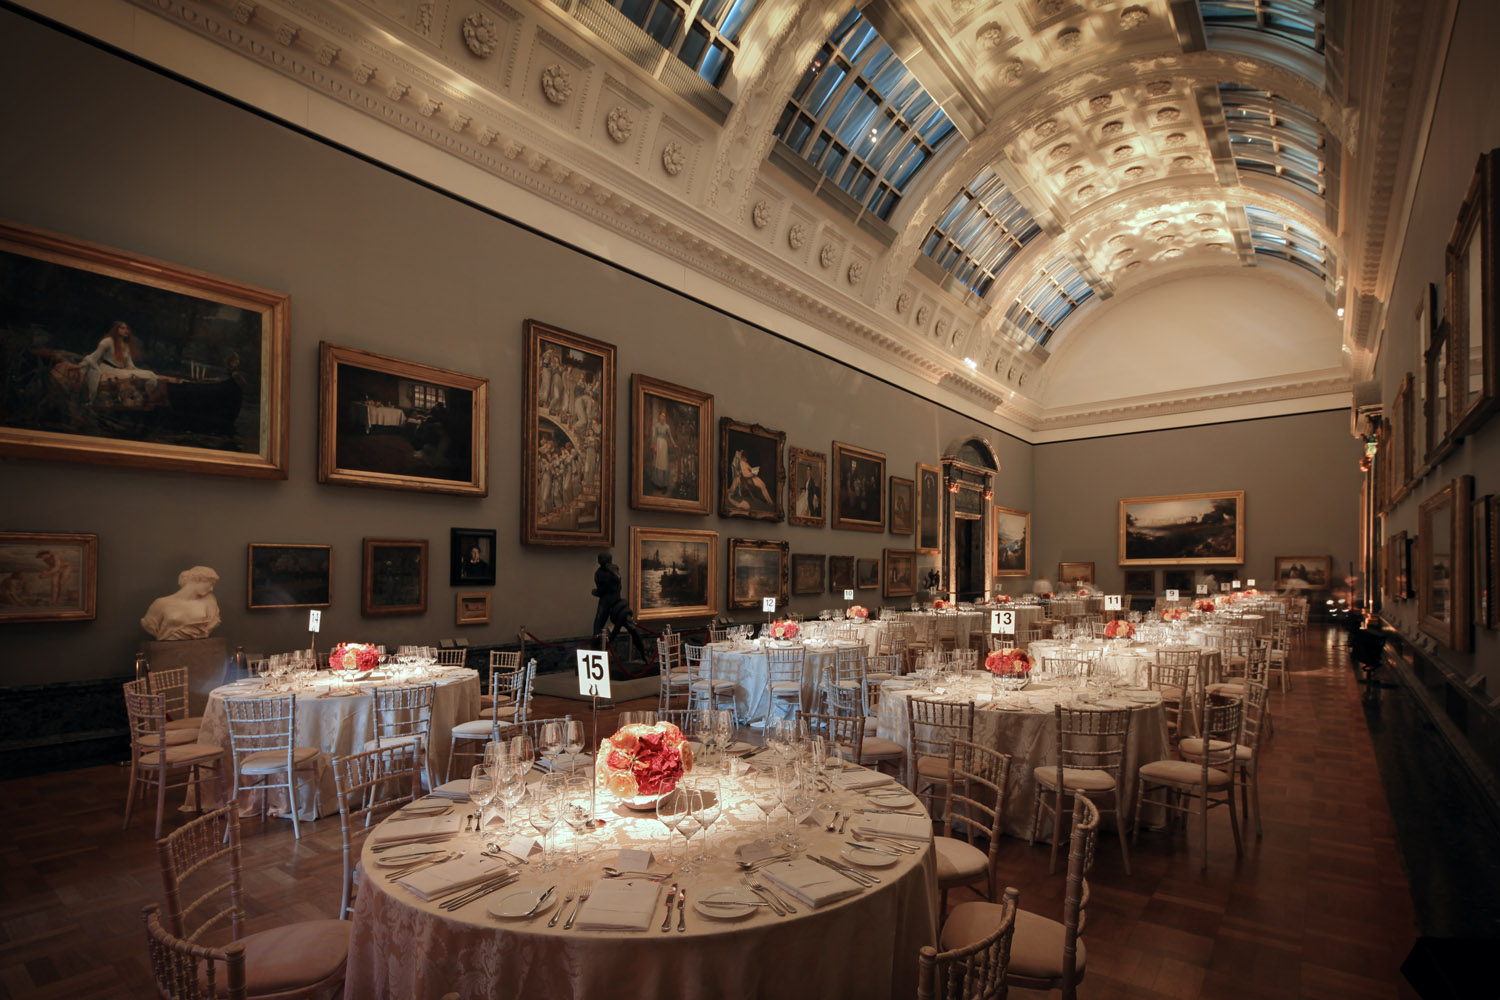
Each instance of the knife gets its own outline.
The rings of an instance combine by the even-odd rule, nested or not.
[[[865,885],[872,885],[882,881],[875,876],[864,872],[838,863],[824,856],[818,856],[814,859],[819,861],[832,870],[840,872]]]
[[[677,906],[678,908],[678,917],[677,932],[685,932],[685,910],[686,890],[684,889],[679,891]]]
[[[859,850],[866,850],[877,853],[898,857],[902,857],[902,852],[891,850],[881,847],[865,843],[850,841],[846,845]]]
[[[661,932],[667,932],[670,928],[673,903],[678,890],[678,882],[673,882],[670,888],[666,903],[666,913],[660,928]]]
[[[533,906],[525,915],[527,917],[534,915],[550,898],[557,887],[555,884],[548,888]]]

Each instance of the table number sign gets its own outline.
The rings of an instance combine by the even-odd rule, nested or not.
[[[1175,601],[1179,599],[1180,593],[1178,589],[1167,589],[1165,592],[1165,599],[1169,601]]]
[[[1104,598],[1104,610],[1109,611],[1117,611],[1122,610],[1122,595],[1106,595]]]
[[[1198,584],[1196,587],[1196,594],[1201,595],[1206,595],[1210,592],[1207,584]]]
[[[309,614],[308,631],[315,633],[320,632],[321,620],[321,610],[311,610]]]
[[[1256,584],[1255,578],[1254,580],[1253,578],[1246,581],[1246,586],[1250,588],[1255,588]]]
[[[992,617],[991,632],[1002,634],[1016,634],[1016,614],[1014,610],[997,610],[991,612]]]
[[[1237,590],[1241,589],[1241,581],[1237,579],[1232,581],[1232,589]]]
[[[1221,592],[1231,592],[1231,584],[1227,582],[1220,585]]]
[[[599,696],[607,699],[611,697],[610,680],[607,652],[582,649],[576,651],[580,694],[588,696]]]
[[[776,607],[777,599],[774,597],[767,597],[762,599],[762,610],[764,613],[773,614],[776,612]]]
[[[846,601],[850,601],[854,600],[854,589],[845,589],[843,592],[843,599]]]

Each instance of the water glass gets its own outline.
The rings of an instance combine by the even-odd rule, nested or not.
[[[717,778],[704,777],[693,780],[690,793],[690,803],[694,819],[703,833],[703,840],[698,857],[693,860],[702,863],[712,860],[709,850],[709,838],[710,830],[722,813],[722,786]]]

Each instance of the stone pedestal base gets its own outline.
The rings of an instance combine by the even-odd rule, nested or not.
[[[189,715],[201,718],[210,691],[224,683],[226,669],[227,647],[225,639],[221,637],[144,642],[141,649],[147,655],[151,671],[188,668]]]

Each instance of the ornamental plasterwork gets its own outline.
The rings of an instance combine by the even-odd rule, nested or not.
[[[1034,134],[1040,139],[1045,139],[1056,133],[1058,126],[1058,121],[1054,118],[1049,118],[1036,125],[1034,129]]]
[[[461,133],[466,130],[471,121],[471,116],[455,113],[449,120],[450,129],[457,133]]]
[[[331,66],[334,61],[337,57],[340,51],[339,47],[333,45],[325,42],[319,49],[315,57],[320,65],[326,66]]]
[[[278,43],[283,46],[291,46],[301,32],[299,26],[284,21],[276,30],[276,38]]]
[[[1082,32],[1076,28],[1068,28],[1058,33],[1056,40],[1059,47],[1065,51],[1071,51],[1077,49],[1082,43]]]
[[[981,28],[976,35],[981,48],[987,51],[991,51],[999,48],[1005,43],[1005,36],[1003,28],[999,25],[993,22]]]
[[[904,314],[908,311],[911,301],[911,295],[907,292],[903,292],[898,295],[895,305],[896,312],[899,314]]]
[[[850,285],[859,285],[863,279],[865,272],[865,266],[863,262],[859,261],[852,261],[849,266],[846,273],[846,277]]]
[[[674,141],[670,141],[663,148],[661,155],[662,168],[670,176],[678,176],[686,165],[686,155],[682,145]]]
[[[915,319],[918,327],[925,327],[930,314],[930,309],[926,304],[918,308]]]
[[[1165,107],[1158,110],[1155,117],[1157,122],[1162,124],[1175,122],[1179,120],[1181,116],[1181,110],[1175,107]]]
[[[834,262],[837,256],[837,248],[831,244],[825,244],[820,248],[819,255],[819,260],[820,266],[826,269],[830,267]]]
[[[1102,111],[1110,107],[1113,102],[1113,94],[1103,94],[1090,98],[1088,103],[1091,111],[1097,112]]]
[[[629,139],[634,127],[634,119],[630,109],[622,105],[617,105],[609,111],[606,120],[606,129],[611,139],[617,143],[623,143]]]
[[[442,102],[429,97],[423,100],[419,108],[419,112],[425,117],[431,118],[442,106]]]
[[[357,84],[362,86],[368,83],[375,73],[375,67],[365,63],[361,63],[352,71],[352,77]]]
[[[1024,64],[1021,59],[1015,58],[1006,63],[1001,72],[1002,79],[1007,82],[1014,83],[1020,80],[1024,72]]]
[[[1148,83],[1145,88],[1148,96],[1164,96],[1172,91],[1172,85],[1170,81],[1166,80],[1159,80]]]
[[[800,250],[804,244],[806,235],[806,231],[804,225],[800,222],[791,224],[788,230],[787,239],[789,247],[794,250]]]
[[[751,216],[752,223],[756,229],[764,229],[769,225],[771,213],[770,204],[764,200],[756,202],[752,209]]]
[[[1114,120],[1106,123],[1101,128],[1101,135],[1106,138],[1110,138],[1119,134],[1123,131],[1124,125],[1123,121],[1118,120]]]
[[[404,98],[411,88],[408,85],[399,81],[393,81],[387,89],[387,95],[390,100],[395,101],[399,101]]]
[[[477,141],[481,147],[489,147],[498,137],[498,133],[493,129],[486,127],[479,135]]]
[[[560,64],[553,64],[546,67],[541,71],[540,78],[543,93],[550,102],[556,105],[560,105],[568,100],[572,91],[571,74]]]
[[[1139,28],[1149,20],[1149,13],[1144,7],[1136,5],[1123,9],[1120,14],[1120,21],[1123,27],[1127,29]]]
[[[483,12],[475,12],[465,17],[462,26],[462,32],[465,43],[470,52],[477,57],[486,58],[494,52],[498,36],[494,21]]]
[[[230,15],[241,25],[248,25],[254,16],[257,6],[256,4],[248,2],[239,2],[234,5]]]
[[[946,335],[948,327],[948,322],[946,318],[941,318],[935,323],[934,334],[937,339],[943,339]]]

